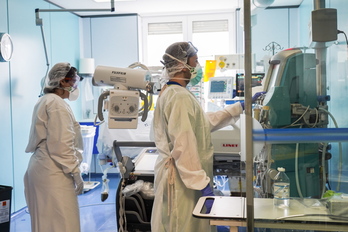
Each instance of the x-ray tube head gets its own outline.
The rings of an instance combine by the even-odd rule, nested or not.
[[[92,82],[94,86],[113,86],[117,89],[121,89],[125,90],[130,88],[139,89],[146,89],[148,85],[151,80],[151,75],[150,71],[141,69],[136,69],[124,68],[104,66],[97,66],[95,70]]]

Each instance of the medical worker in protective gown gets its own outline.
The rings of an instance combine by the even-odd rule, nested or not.
[[[32,232],[80,232],[80,222],[78,200],[77,195],[82,193],[83,189],[83,181],[81,177],[79,166],[82,160],[83,141],[81,135],[79,123],[76,121],[72,111],[68,104],[64,99],[75,100],[77,99],[79,91],[77,87],[80,78],[77,74],[77,70],[68,63],[58,63],[53,66],[48,75],[48,82],[44,89],[44,95],[40,97],[34,108],[30,133],[29,142],[25,151],[29,153],[33,152],[29,162],[27,170],[24,177],[25,191],[25,195],[31,219]]]
[[[193,209],[201,196],[213,196],[212,182],[213,174],[213,146],[211,140],[211,132],[236,122],[243,111],[244,105],[240,103],[233,104],[220,111],[212,113],[205,113],[194,96],[186,87],[189,82],[193,85],[199,83],[202,77],[202,69],[198,62],[197,49],[189,42],[177,42],[167,48],[163,57],[164,71],[161,78],[168,81],[162,89],[157,101],[154,113],[153,127],[155,141],[159,154],[155,167],[155,198],[152,211],[151,228],[153,232],[198,232],[213,231],[217,229],[209,225],[209,220],[196,218],[192,216]],[[211,202],[206,204],[207,211],[211,210]]]

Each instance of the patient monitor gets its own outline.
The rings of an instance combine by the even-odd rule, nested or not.
[[[114,86],[114,89],[104,91],[100,96],[98,102],[98,112],[97,116],[101,122],[104,122],[103,112],[103,102],[104,104],[104,109],[109,112],[108,119],[108,127],[111,129],[137,129],[138,117],[142,115],[142,121],[146,120],[148,109],[152,106],[148,104],[148,95],[156,92],[157,87],[155,87],[155,83],[151,82],[151,75],[150,71],[142,69],[123,68],[104,66],[97,66],[95,70],[92,82],[94,86]],[[140,107],[140,97],[144,101],[143,108]],[[147,94],[145,94],[140,90],[145,90]],[[109,101],[106,101],[107,97]]]

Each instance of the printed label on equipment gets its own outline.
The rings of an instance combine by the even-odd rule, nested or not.
[[[9,222],[10,210],[10,200],[6,200],[4,201],[0,201],[0,223],[2,223]]]

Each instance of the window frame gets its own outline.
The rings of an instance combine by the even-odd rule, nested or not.
[[[148,64],[148,58],[149,50],[147,45],[148,41],[148,25],[151,23],[182,22],[183,32],[183,41],[192,41],[193,21],[228,20],[229,44],[229,48],[226,52],[226,54],[233,54],[237,52],[237,44],[236,21],[236,12],[224,12],[222,13],[196,14],[182,15],[160,16],[143,16],[141,19],[141,23],[142,27],[141,34],[142,39],[141,40],[141,59],[144,64]]]

